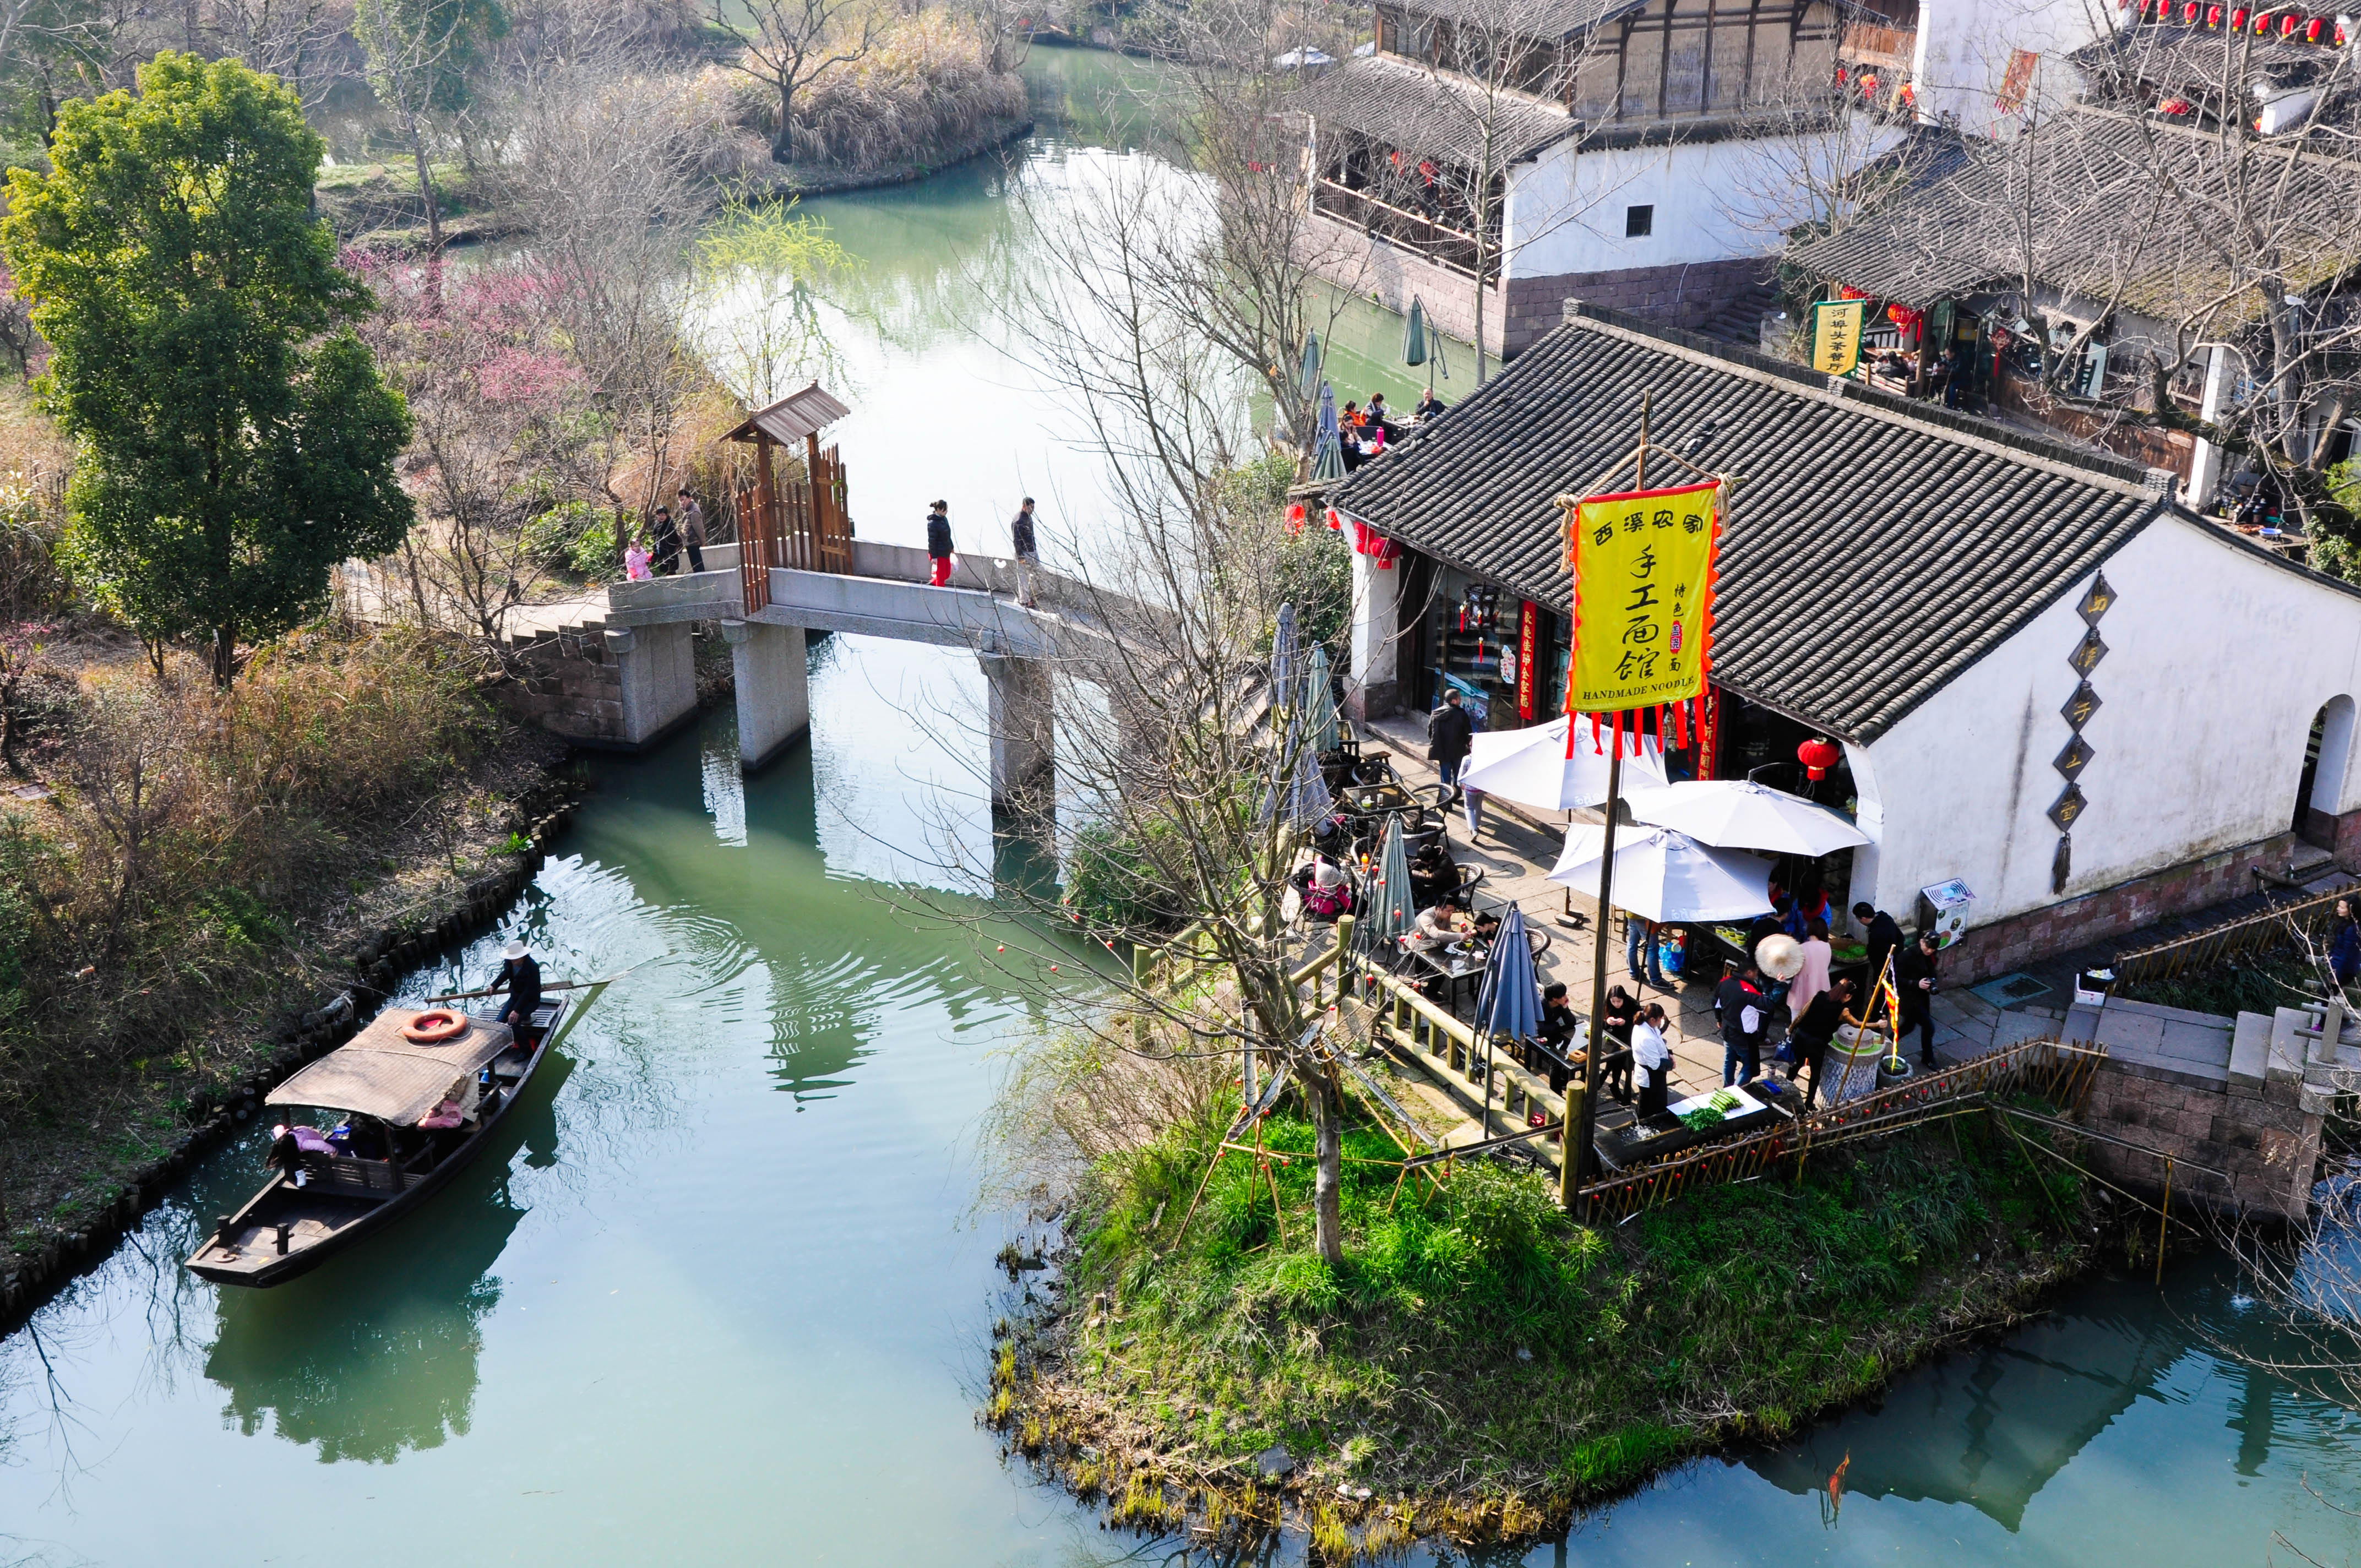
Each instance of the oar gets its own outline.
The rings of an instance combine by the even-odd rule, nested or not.
[[[602,979],[582,981],[557,982],[541,987],[544,992],[577,989],[611,984],[626,977],[639,966],[634,966]],[[477,999],[507,993],[507,988],[497,986],[489,989],[441,995],[424,999],[424,1004],[433,1004],[459,1000]]]

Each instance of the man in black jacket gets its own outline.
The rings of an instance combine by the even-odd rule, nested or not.
[[[1716,998],[1725,1045],[1724,1087],[1751,1082],[1761,1071],[1761,1049],[1766,1027],[1769,1003],[1763,993],[1759,971],[1751,962],[1741,970],[1734,964],[1719,988]]]
[[[500,1007],[500,1021],[511,1026],[519,1043],[530,1045],[533,1013],[541,1003],[542,981],[540,968],[522,940],[511,940],[502,951],[503,964],[494,981],[495,987],[506,986],[507,996]]]
[[[1455,687],[1447,687],[1444,695],[1444,705],[1429,716],[1429,758],[1436,763],[1442,784],[1452,789],[1456,798],[1460,773],[1472,746],[1473,721],[1462,705],[1461,692]]]
[[[1917,941],[1897,957],[1897,987],[1900,1000],[1902,1033],[1916,1026],[1920,1036],[1919,1066],[1930,1069],[1938,1066],[1934,1052],[1934,1023],[1930,1007],[1937,986],[1936,972],[1937,938],[1933,931],[1922,932]]]
[[[1852,914],[1864,927],[1867,953],[1868,995],[1874,1001],[1876,983],[1883,970],[1886,958],[1904,947],[1904,938],[1899,927],[1893,917],[1865,901],[1853,905]]]
[[[945,501],[939,499],[932,503],[927,521],[927,546],[931,566],[930,587],[948,587],[953,565],[952,542]]]

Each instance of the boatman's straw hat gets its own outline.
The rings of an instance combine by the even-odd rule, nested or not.
[[[513,960],[526,957],[528,951],[527,945],[522,939],[511,940],[502,950],[502,956],[505,959]]]

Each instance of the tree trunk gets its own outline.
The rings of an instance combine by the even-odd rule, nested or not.
[[[212,672],[214,683],[218,689],[227,690],[233,684],[235,674],[236,627],[225,625],[214,628]]]
[[[433,188],[430,167],[417,119],[412,115],[409,124],[409,136],[427,225],[430,283],[439,302],[439,288],[434,279],[444,246],[438,203]]]
[[[792,120],[793,84],[784,81],[780,84],[781,109],[779,127],[771,151],[774,163],[785,165],[793,163]]]
[[[1301,1074],[1316,1128],[1315,1241],[1320,1256],[1332,1266],[1344,1264],[1341,1211],[1341,1145],[1344,1113],[1342,1091],[1332,1069],[1305,1064]]]
[[[1484,384],[1486,374],[1485,323],[1486,312],[1486,286],[1485,282],[1486,249],[1484,238],[1485,214],[1479,199],[1477,214],[1474,353],[1475,356],[1474,384],[1479,388]]]

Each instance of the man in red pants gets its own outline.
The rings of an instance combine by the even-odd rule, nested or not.
[[[948,586],[953,565],[952,542],[945,501],[939,499],[932,504],[927,521],[927,545],[931,565],[930,586],[939,587]]]

